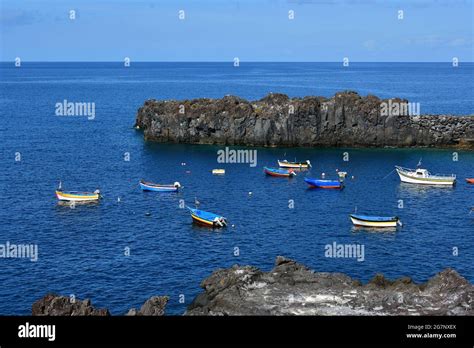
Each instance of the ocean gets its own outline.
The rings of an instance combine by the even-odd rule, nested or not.
[[[257,148],[257,165],[216,163],[219,146],[144,143],[142,133],[132,128],[137,110],[146,99],[219,98],[230,93],[254,101],[273,91],[293,96],[320,95],[328,97],[339,91],[353,90],[362,95],[372,94],[383,98],[400,97],[419,103],[422,114],[474,114],[474,64],[462,63],[456,68],[449,63],[353,63],[347,68],[338,63],[241,63],[238,68],[229,63],[133,63],[127,68],[120,63],[26,63],[16,68],[13,63],[0,63],[0,133],[2,140],[0,246],[8,243],[38,245],[38,259],[0,257],[0,315],[30,315],[32,303],[49,292],[80,298],[91,298],[94,306],[109,308],[112,314],[121,315],[154,295],[170,296],[166,314],[181,314],[200,291],[199,283],[214,270],[236,264],[253,265],[269,271],[278,255],[290,257],[317,271],[342,272],[365,282],[379,272],[391,278],[409,276],[421,283],[446,267],[452,267],[469,280],[474,282],[474,213],[469,214],[474,202],[474,185],[467,185],[463,178],[474,177],[474,153],[466,151],[422,149]],[[456,173],[459,181],[454,188],[429,188],[401,184],[393,171],[395,164],[414,168],[420,159],[433,172]],[[404,225],[396,231],[380,232],[354,229],[348,217],[353,211],[370,214],[399,216]],[[105,198],[98,204],[69,206],[58,205],[54,193],[60,181],[66,190],[100,190]],[[197,198],[200,208],[224,215],[229,221],[229,227],[217,231],[195,226],[182,203],[193,205]],[[276,159],[311,160],[313,168],[290,179],[265,177],[262,166],[276,166]],[[335,177],[336,169],[349,172],[343,191],[308,190],[304,176]],[[325,247],[334,243],[364,245],[364,260],[325,257]],[[65,102],[94,103],[94,116],[56,116],[56,104]],[[179,193],[163,194],[139,191],[139,179],[163,183],[180,182],[183,188]],[[225,176],[211,176],[212,168],[226,168]]]

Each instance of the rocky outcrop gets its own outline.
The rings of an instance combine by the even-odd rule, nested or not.
[[[182,143],[263,146],[335,146],[358,147],[452,147],[474,149],[474,116],[423,115],[410,117],[404,109],[408,101],[399,99],[383,100],[371,95],[363,97],[351,91],[339,93],[329,99],[322,97],[290,98],[283,94],[271,94],[257,101],[249,101],[233,96],[227,96],[221,99],[200,99],[176,101],[165,101],[149,100],[138,110],[135,127],[143,130],[145,139],[150,141]]]
[[[165,308],[168,302],[169,297],[163,296],[153,296],[144,303],[138,311],[134,308],[130,309],[126,316],[163,316],[165,313]]]
[[[110,316],[108,309],[97,309],[93,307],[89,299],[82,300],[76,299],[72,299],[69,297],[61,296],[54,294],[48,294],[35,302],[32,307],[32,316]],[[153,296],[144,303],[138,311],[134,308],[130,309],[126,315],[131,316],[163,316],[165,313],[165,308],[170,297],[162,296]]]
[[[423,284],[416,284],[409,278],[405,277],[392,281],[379,274],[365,285],[341,273],[314,272],[294,261],[283,257],[277,257],[274,269],[269,272],[262,272],[257,268],[249,266],[234,266],[228,269],[219,269],[201,283],[204,292],[197,296],[187,310],[186,315],[474,315],[474,286],[452,269],[445,269]]]
[[[83,300],[75,299],[74,300],[69,297],[61,296],[54,294],[48,294],[35,302],[32,307],[32,315],[35,316],[109,316],[110,314],[107,309],[97,309],[93,307],[90,300],[88,299]]]

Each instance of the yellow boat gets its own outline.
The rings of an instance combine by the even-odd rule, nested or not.
[[[58,200],[63,201],[75,202],[79,202],[98,201],[100,198],[100,192],[101,191],[97,190],[93,192],[88,192],[68,191],[56,190],[56,196]]]

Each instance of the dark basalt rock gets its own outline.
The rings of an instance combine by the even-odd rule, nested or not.
[[[135,308],[130,309],[126,316],[161,316],[165,315],[165,308],[168,302],[169,297],[165,296],[153,296],[144,303],[138,312]]]
[[[380,99],[375,96],[360,97],[356,92],[346,91],[337,94],[331,98],[318,97],[290,98],[283,94],[271,94],[257,101],[249,101],[233,96],[227,96],[221,99],[200,99],[177,101],[167,101],[147,100],[137,113],[135,127],[142,129],[146,140],[160,142],[257,146],[323,146],[368,147],[450,147],[474,149],[474,116],[425,115],[417,116],[384,116],[382,112],[381,103],[390,101]],[[392,103],[398,102],[405,103],[403,99],[391,99]]]
[[[110,314],[107,309],[97,309],[93,307],[89,299],[82,300],[76,299],[73,302],[69,297],[53,294],[48,294],[35,302],[32,307],[32,315],[35,316],[109,316]]]
[[[32,315],[35,316],[110,316],[108,309],[97,309],[93,307],[89,299],[82,300],[76,299],[73,303],[70,298],[65,296],[61,296],[54,294],[48,294],[35,302],[32,307]],[[165,313],[165,308],[170,297],[162,296],[153,296],[144,303],[138,311],[134,308],[130,309],[126,315],[131,316],[163,316]]]
[[[474,286],[452,269],[447,269],[439,273],[423,284],[415,284],[410,278],[405,277],[392,281],[379,274],[365,285],[341,273],[314,272],[294,261],[283,257],[277,257],[274,269],[268,272],[263,272],[254,267],[236,265],[228,269],[219,269],[201,283],[204,292],[198,295],[188,308],[185,315],[474,315]]]

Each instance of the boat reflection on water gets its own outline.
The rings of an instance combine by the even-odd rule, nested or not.
[[[455,189],[454,186],[447,186],[449,185],[443,186],[421,185],[416,185],[408,183],[400,182],[398,188],[398,190],[402,193],[406,193],[416,195],[425,194],[429,194],[442,192],[444,194],[451,192],[454,192]]]
[[[351,231],[353,233],[366,233],[364,232],[373,233],[378,233],[394,235],[398,230],[397,227],[385,227],[381,228],[375,227],[353,226],[352,226]]]
[[[98,200],[92,201],[64,201],[58,200],[56,206],[61,207],[68,207],[71,209],[73,209],[79,206],[97,206],[99,205],[99,201]]]
[[[227,230],[220,227],[215,227],[202,225],[202,224],[193,223],[189,225],[192,231],[203,235],[204,237],[204,234],[221,235]]]

